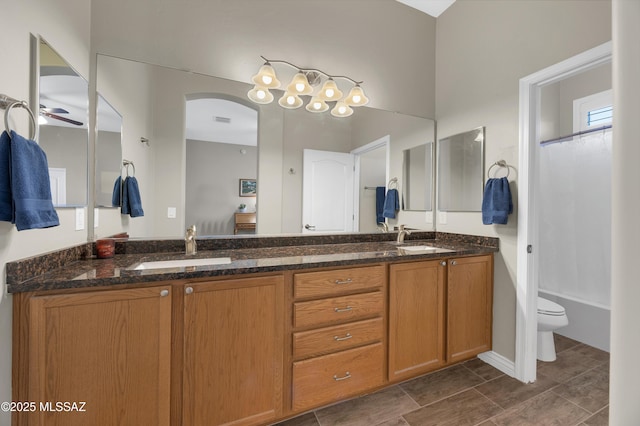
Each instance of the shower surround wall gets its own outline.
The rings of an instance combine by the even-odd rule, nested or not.
[[[558,329],[558,333],[604,350],[609,350],[610,329],[611,249],[611,168],[612,130],[606,130],[538,147],[539,174],[538,181],[539,241],[538,245],[539,277],[539,295],[563,305],[569,319],[569,326]],[[591,71],[544,88],[542,95],[542,118],[541,129],[542,139],[546,140],[573,133],[573,100],[611,88],[611,65],[603,65]]]

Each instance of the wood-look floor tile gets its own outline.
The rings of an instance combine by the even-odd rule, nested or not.
[[[491,380],[504,375],[501,371],[490,365],[478,358],[474,358],[474,359],[467,361],[462,364],[464,366],[485,380]]]
[[[409,425],[414,426],[430,426],[434,425],[443,426],[470,426],[475,425],[494,416],[504,410],[487,399],[474,389],[470,389],[445,399],[426,406],[403,416]]]
[[[409,426],[407,422],[401,417],[397,417],[399,418],[392,419],[384,422],[377,425],[375,426]]]
[[[608,405],[609,401],[609,374],[597,369],[592,369],[581,375],[576,377],[553,389],[553,392],[576,404],[590,412],[594,413]]]
[[[610,355],[608,352],[583,344],[581,344],[571,349],[571,350],[586,356],[600,362],[608,362],[610,359]]]
[[[584,424],[590,426],[609,426],[609,406],[606,407],[584,421]]]
[[[556,351],[556,353],[572,348],[581,344],[580,342],[572,339],[568,337],[560,335],[560,334],[555,333],[553,334]]]
[[[546,392],[540,395],[514,407],[499,415],[491,420],[498,426],[569,426],[575,425],[589,417],[590,413],[575,405],[563,398],[551,392]]]
[[[447,397],[484,382],[484,380],[462,365],[457,365],[452,367],[414,379],[400,385],[421,407]]]
[[[416,402],[407,395],[403,390],[396,386],[369,395],[358,398],[335,405],[316,411],[316,415],[321,426],[331,426],[335,425],[348,426],[370,426],[396,418],[419,407]]]
[[[509,408],[534,397],[552,388],[559,383],[541,374],[537,374],[537,378],[536,382],[528,384],[523,383],[516,379],[505,375],[476,387],[476,389],[488,398],[503,408]]]
[[[274,426],[319,426],[319,423],[316,418],[315,414],[311,412],[285,421],[278,424]]]
[[[558,353],[555,361],[551,362],[538,362],[538,373],[549,377],[553,377],[557,382],[566,382],[574,377],[602,364],[604,361],[595,359],[596,353],[584,349],[584,344]]]

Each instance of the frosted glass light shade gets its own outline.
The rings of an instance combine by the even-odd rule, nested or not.
[[[345,102],[339,101],[338,101],[335,106],[331,111],[331,115],[335,117],[347,117],[353,114],[353,109],[348,106]]]
[[[271,89],[280,87],[281,83],[277,78],[274,69],[268,62],[262,66],[257,74],[252,77],[252,81],[257,85],[267,88]]]
[[[339,90],[334,80],[330,78],[325,82],[318,95],[319,97],[326,101],[336,101],[342,98],[343,93]]]
[[[361,106],[366,105],[370,100],[365,96],[364,92],[360,86],[357,85],[353,87],[344,101],[347,105],[354,106]]]
[[[287,92],[290,92],[294,94],[301,95],[308,95],[313,92],[313,88],[309,85],[308,80],[305,74],[299,71],[293,78],[291,82],[287,87]]]
[[[288,91],[278,100],[279,105],[284,108],[291,109],[295,109],[300,107],[303,103],[302,99],[295,93],[292,93]]]
[[[267,104],[273,101],[274,97],[267,88],[257,85],[247,93],[248,98],[252,101],[259,104]]]
[[[305,109],[310,112],[319,113],[326,112],[329,108],[329,107],[324,100],[316,96],[312,98],[310,102],[306,105]]]

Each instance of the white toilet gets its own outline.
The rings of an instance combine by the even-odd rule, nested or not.
[[[538,296],[537,313],[538,332],[537,335],[537,359],[541,361],[551,362],[556,360],[556,353],[553,335],[553,331],[557,329],[568,325],[568,318],[564,309],[561,305]]]

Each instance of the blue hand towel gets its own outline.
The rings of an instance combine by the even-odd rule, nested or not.
[[[513,205],[509,185],[509,180],[505,177],[500,178],[492,178],[488,179],[485,188],[482,205],[482,220],[484,225],[493,224],[507,224],[509,214],[513,213]]]
[[[122,206],[121,210],[122,214],[128,214],[132,217],[137,217],[144,216],[144,212],[141,204],[141,200],[138,183],[136,177],[130,176],[124,180],[123,187]]]
[[[0,221],[13,222],[13,207],[11,191],[10,166],[11,157],[10,150],[11,139],[5,130],[0,137]]]
[[[383,223],[385,220],[383,214],[384,205],[385,199],[385,186],[377,186],[376,189],[376,223]]]
[[[11,130],[11,188],[14,210],[14,222],[18,230],[53,227],[59,225],[59,219],[52,202],[48,164],[46,155],[36,142],[26,139]]]
[[[397,189],[388,189],[385,199],[383,211],[383,216],[387,218],[396,218],[396,212],[399,208],[399,197]]]
[[[121,206],[121,199],[122,183],[122,179],[119,175],[115,181],[112,196],[112,206],[116,207]]]

